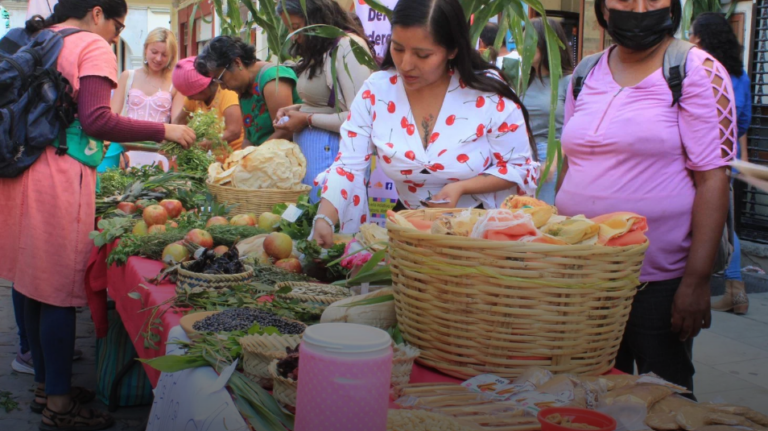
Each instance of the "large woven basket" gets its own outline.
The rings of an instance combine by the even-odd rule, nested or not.
[[[217,290],[228,289],[232,287],[247,284],[254,276],[254,272],[253,268],[249,266],[245,266],[246,272],[238,274],[225,274],[219,275],[195,273],[186,269],[192,262],[181,264],[177,272],[177,276],[176,289],[177,293],[185,293],[187,290],[193,293],[209,290]]]
[[[422,351],[418,361],[453,376],[463,379],[486,373],[513,379],[529,366],[543,367],[553,372],[599,375],[612,369],[639,280],[639,275],[647,244],[626,247],[572,246],[497,241],[426,233],[387,222],[397,319],[405,340]],[[405,218],[415,217],[430,220],[449,211],[438,209],[399,212]]]
[[[296,190],[262,189],[242,189],[206,183],[208,189],[218,202],[236,206],[231,210],[230,215],[236,215],[250,213],[258,215],[265,212],[271,212],[274,205],[281,203],[296,203],[301,195],[306,194],[311,190],[311,186],[302,185]]]

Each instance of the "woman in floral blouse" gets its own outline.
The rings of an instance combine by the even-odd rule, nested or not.
[[[365,175],[372,156],[377,155],[385,173],[395,182],[400,199],[399,208],[417,209],[426,203],[431,207],[460,208],[474,207],[495,208],[510,194],[531,194],[535,191],[539,165],[535,160],[527,125],[527,112],[502,76],[474,50],[470,43],[468,23],[458,0],[414,0],[398,3],[393,12],[390,48],[379,72],[369,78],[353,102],[347,121],[341,127],[341,147],[334,164],[315,181],[322,186],[322,199],[319,214],[315,221],[314,237],[321,246],[332,246],[333,223],[340,222],[341,232],[355,232],[367,219],[368,213]]]

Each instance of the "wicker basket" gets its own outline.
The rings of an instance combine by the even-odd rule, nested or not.
[[[251,335],[238,339],[243,350],[243,369],[246,375],[255,382],[266,388],[271,388],[273,384],[271,375],[268,370],[269,364],[276,359],[283,359],[286,355],[286,347],[294,348],[299,345],[301,339],[301,335]]]
[[[288,409],[291,410],[295,408],[297,395],[298,383],[297,381],[280,376],[277,371],[277,364],[279,360],[275,359],[269,365],[269,372],[274,382],[272,395],[279,404]]]
[[[409,383],[414,362],[420,354],[420,350],[413,346],[403,344],[393,345],[393,354],[391,380],[392,391],[395,396],[395,399],[399,398],[399,393],[400,389]]]
[[[513,379],[529,366],[543,367],[553,372],[597,375],[609,371],[613,366],[639,280],[639,273],[648,244],[627,247],[571,246],[497,241],[426,233],[387,222],[397,320],[405,340],[422,351],[418,361],[453,376],[464,379],[487,373]],[[405,218],[415,217],[431,220],[447,211],[438,209],[399,212]]]
[[[309,193],[311,187],[306,185],[302,185],[296,190],[264,189],[242,189],[206,183],[208,189],[218,202],[236,206],[231,210],[230,215],[236,215],[250,213],[258,215],[265,212],[271,212],[274,205],[281,203],[296,203],[301,195]]]
[[[346,298],[352,296],[352,292],[348,289],[341,287],[318,283],[304,282],[282,282],[275,286],[276,290],[286,287],[290,287],[293,289],[301,288],[309,292],[298,294],[292,292],[281,296],[288,299],[296,299],[303,303],[316,306],[323,309],[329,305]],[[339,290],[337,295],[330,295],[320,291],[329,289]],[[314,290],[318,290],[318,294],[310,294]]]
[[[219,275],[203,274],[192,272],[186,269],[192,262],[188,262],[179,267],[177,273],[176,292],[183,294],[188,290],[193,293],[209,290],[217,290],[228,289],[232,287],[246,284],[253,278],[254,274],[253,268],[249,266],[245,266],[246,272],[238,274],[226,275]]]

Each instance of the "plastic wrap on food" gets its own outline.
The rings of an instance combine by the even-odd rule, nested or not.
[[[512,382],[515,384],[522,384],[529,383],[537,388],[551,380],[553,378],[553,374],[549,371],[545,369],[535,367],[531,367],[525,371],[517,378]]]
[[[698,405],[683,407],[676,413],[676,421],[681,428],[689,431],[696,430],[708,424],[707,421],[709,414],[708,410],[704,407]]]
[[[677,413],[673,412],[661,412],[657,413],[653,413],[648,415],[645,422],[647,426],[657,431],[671,431],[680,429],[680,426],[677,421]]]
[[[608,405],[619,403],[635,403],[643,405],[648,409],[652,408],[654,404],[669,396],[674,392],[669,387],[652,384],[640,384],[633,386],[627,387],[617,390],[612,391],[605,396],[603,402]]]
[[[650,410],[650,414],[669,413],[673,413],[678,411],[684,407],[690,407],[698,405],[695,402],[687,398],[675,394],[665,398],[654,405]]]
[[[584,408],[592,410],[597,409],[602,399],[609,391],[608,387],[613,385],[604,379],[587,379],[579,378],[578,380],[574,380],[575,384],[574,391],[573,390],[574,396],[570,405],[574,407]]]
[[[752,422],[763,427],[768,427],[768,416],[753,410],[747,407],[725,404],[702,404],[705,406],[711,411],[738,415],[746,418]]]

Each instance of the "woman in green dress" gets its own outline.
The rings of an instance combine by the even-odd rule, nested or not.
[[[291,68],[280,65],[275,65],[257,58],[255,47],[248,45],[240,39],[227,36],[220,36],[213,39],[198,56],[195,65],[196,70],[203,75],[210,77],[224,88],[234,91],[239,94],[245,133],[243,148],[250,145],[258,145],[272,139],[293,139],[292,132],[284,130],[274,130],[273,121],[279,109],[301,102],[296,89],[297,77]]]

